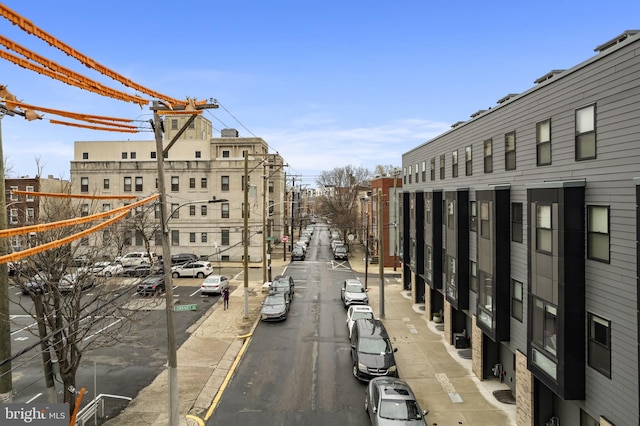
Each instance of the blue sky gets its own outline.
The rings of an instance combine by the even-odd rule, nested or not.
[[[467,120],[472,113],[496,105],[496,101],[509,93],[520,93],[534,86],[533,81],[553,69],[568,69],[594,56],[594,47],[630,29],[640,29],[640,0],[584,1],[491,1],[487,2],[408,0],[367,1],[245,0],[193,2],[112,0],[108,2],[78,1],[13,0],[1,2],[33,23],[98,62],[144,86],[175,98],[217,99],[223,108],[205,113],[218,131],[225,127],[237,128],[242,136],[260,136],[291,165],[288,173],[300,175],[303,182],[312,185],[320,172],[349,164],[373,169],[377,164],[400,166],[403,153],[448,130],[453,123]],[[5,117],[1,122],[4,154],[13,175],[35,175],[37,157],[45,175],[68,178],[74,141],[101,140],[152,139],[152,133],[126,134],[79,129],[51,124],[46,120],[28,122],[19,117]],[[77,89],[0,59],[0,82],[25,103],[75,112],[149,120],[149,109]],[[0,17],[0,33],[11,40],[84,75],[116,89],[135,92],[97,73]]]

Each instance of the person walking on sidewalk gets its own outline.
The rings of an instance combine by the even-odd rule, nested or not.
[[[229,289],[230,288],[226,287],[222,290],[223,305],[225,311],[228,307],[229,299]]]

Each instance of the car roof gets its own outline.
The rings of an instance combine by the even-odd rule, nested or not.
[[[373,384],[379,387],[381,390],[382,397],[386,399],[411,400],[416,400],[415,396],[409,385],[404,381],[396,378],[388,377],[380,377],[372,380]]]
[[[389,338],[384,325],[381,320],[377,319],[356,319],[355,325],[359,328],[361,337],[374,337]]]
[[[373,310],[370,306],[362,305],[351,305],[350,307],[353,312],[359,311],[366,312],[373,312]]]

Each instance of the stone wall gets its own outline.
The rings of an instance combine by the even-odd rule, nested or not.
[[[516,422],[518,426],[532,426],[534,423],[533,413],[534,399],[534,383],[533,374],[527,368],[527,356],[520,351],[516,351],[516,384],[515,388],[516,406]]]

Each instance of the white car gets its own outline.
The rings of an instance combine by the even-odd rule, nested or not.
[[[103,276],[110,277],[115,276],[121,273],[123,269],[122,264],[114,262],[96,262],[91,266],[78,268],[78,272],[87,272],[99,276]]]
[[[141,252],[130,252],[122,256],[116,258],[115,261],[119,263],[124,267],[133,266],[138,266],[144,264],[158,263],[157,255],[155,253]]]
[[[203,278],[209,276],[213,272],[213,268],[210,262],[206,261],[194,261],[181,265],[173,266],[171,269],[172,273],[172,277],[177,278],[182,277],[199,278]]]
[[[229,287],[229,280],[227,277],[219,275],[209,275],[203,282],[201,286],[201,292],[203,295],[212,293],[217,294],[221,294],[223,289]]]
[[[351,305],[347,312],[347,318],[346,322],[348,330],[349,338],[350,340],[353,327],[353,325],[357,319],[375,319],[374,315],[373,310],[370,306],[364,305]]]

